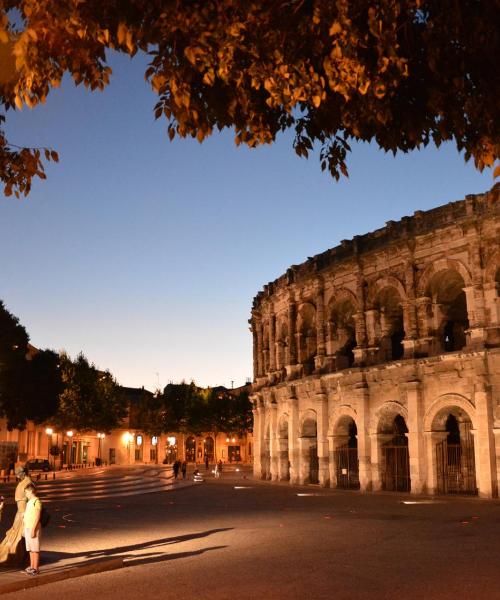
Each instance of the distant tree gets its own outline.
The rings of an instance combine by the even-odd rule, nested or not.
[[[164,432],[175,431],[186,433],[195,425],[195,421],[193,417],[193,413],[196,409],[200,400],[200,396],[199,389],[194,382],[188,383],[182,382],[178,384],[168,384],[164,389],[162,397],[162,428]]]
[[[19,319],[10,313],[0,300],[0,415],[7,418],[7,424],[9,429],[19,428],[24,429],[26,422],[26,405],[23,386],[26,372],[26,356],[28,352],[28,345],[29,337],[24,327],[19,323]]]
[[[73,361],[64,353],[60,358],[61,374],[64,388],[59,399],[59,409],[54,418],[54,423],[62,429],[75,429],[81,431],[97,430],[108,433],[114,428],[118,427],[126,414],[126,404],[123,396],[118,386],[109,372],[100,372],[81,354]]]
[[[320,146],[320,164],[337,178],[347,174],[346,157],[352,140],[372,141],[385,151],[407,151],[452,139],[468,160],[473,157],[477,169],[490,165],[500,156],[500,80],[497,63],[500,50],[497,0],[337,0],[282,0],[278,2],[254,2],[246,0],[87,0],[83,1],[39,0],[5,0],[0,9],[0,55],[5,69],[0,84],[0,101],[5,108],[32,107],[45,100],[51,88],[59,86],[65,73],[92,90],[102,90],[109,82],[111,71],[106,59],[109,48],[132,56],[139,51],[148,53],[151,61],[144,74],[158,96],[154,116],[167,118],[169,138],[191,136],[202,142],[215,129],[233,128],[236,144],[256,145],[273,142],[279,133],[292,128],[295,134],[294,147],[296,154],[306,157],[315,144]],[[7,194],[28,194],[33,176],[44,178],[41,149],[17,148],[0,130],[0,173]],[[55,152],[46,149],[46,160],[58,160]]]
[[[26,361],[23,388],[23,393],[26,410],[26,418],[32,420],[37,424],[45,422],[57,413],[59,406],[59,397],[63,390],[63,385],[60,367],[60,358],[58,354],[50,350],[43,350],[35,353],[31,359]]]
[[[148,435],[153,436],[158,436],[162,433],[163,423],[163,399],[160,391],[152,395],[148,390],[143,390],[138,405],[134,410],[133,421],[133,426]]]

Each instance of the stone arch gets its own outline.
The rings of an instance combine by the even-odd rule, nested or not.
[[[424,418],[424,431],[428,432],[435,431],[445,431],[445,424],[447,415],[453,410],[452,414],[456,413],[455,416],[459,415],[459,421],[463,420],[465,415],[469,418],[474,428],[475,427],[476,413],[475,408],[471,401],[465,397],[458,394],[449,393],[441,396],[432,403],[426,412]]]
[[[490,283],[500,285],[500,250],[496,250],[493,254],[488,260],[485,268],[484,277],[484,283]]]
[[[360,485],[359,476],[358,443],[357,437],[358,431],[356,421],[356,412],[350,407],[346,406],[342,406],[335,416],[333,422],[332,432],[333,452],[334,474],[332,478],[334,486],[343,489],[359,489]]]
[[[431,263],[425,268],[419,278],[417,286],[418,296],[422,297],[427,295],[426,293],[432,278],[439,272],[450,270],[455,271],[461,276],[464,282],[465,286],[471,285],[472,279],[469,271],[465,265],[460,261],[456,259],[443,258]]]
[[[393,417],[400,415],[407,423],[408,419],[408,412],[406,407],[397,401],[387,401],[380,407],[376,411],[372,420],[371,427],[371,433],[387,433],[391,429]]]
[[[407,409],[400,402],[390,401],[383,404],[375,413],[373,426],[377,434],[377,450],[379,475],[382,489],[388,491],[403,491],[407,492],[411,490],[410,467],[407,428],[408,414]]]
[[[299,441],[301,457],[301,474],[300,478],[302,483],[319,483],[319,463],[317,443],[317,412],[311,409],[307,409],[302,415],[300,422],[300,434]]]
[[[282,370],[289,362],[289,351],[290,341],[288,325],[288,316],[285,314],[281,314],[277,316],[276,323],[277,364],[277,370]]]
[[[344,418],[351,418],[356,424],[358,416],[356,410],[349,405],[341,405],[335,409],[330,420],[330,435],[335,435],[336,430],[339,422]]]
[[[327,333],[328,353],[335,356],[335,366],[336,370],[347,368],[353,365],[354,361],[353,349],[357,346],[355,319],[354,315],[359,311],[359,304],[357,298],[351,291],[346,288],[342,288],[333,295],[328,304],[327,309]]]
[[[303,366],[305,375],[310,374],[314,369],[314,358],[317,352],[317,337],[316,314],[316,307],[312,302],[306,301],[299,305],[297,321],[297,331],[300,335],[299,338],[298,349],[299,361]]]
[[[441,259],[432,264],[428,271],[422,277],[419,288],[424,296],[430,299],[430,310],[427,315],[428,329],[430,333],[434,338],[434,353],[451,352],[462,349],[466,344],[466,331],[469,327],[469,317],[465,289],[470,282],[470,277],[467,271],[460,261],[445,259]]]
[[[378,360],[382,362],[401,359],[404,355],[403,339],[405,338],[403,306],[406,299],[406,292],[400,281],[396,277],[389,276],[378,279],[371,287],[369,294],[369,303],[372,313],[370,338],[380,348]]]
[[[432,434],[430,440],[432,448],[432,478],[436,483],[434,487],[438,493],[447,494],[477,494],[474,440],[472,433],[475,416],[475,408],[467,398],[457,394],[445,394],[439,398],[431,405],[424,418],[424,424],[425,430]]]
[[[289,481],[290,479],[289,441],[289,417],[287,413],[284,413],[280,415],[278,422],[278,479],[284,481]]]
[[[303,414],[300,421],[300,437],[317,437],[317,412],[311,409],[307,409]]]
[[[406,301],[407,295],[404,285],[398,277],[391,275],[386,275],[380,277],[369,284],[368,292],[366,302],[367,308],[371,309],[375,308],[376,300],[384,288],[393,288],[397,290],[402,302]]]

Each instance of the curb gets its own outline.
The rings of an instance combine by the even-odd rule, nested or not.
[[[15,581],[4,585],[0,585],[0,595],[8,593],[36,587],[64,580],[118,569],[124,567],[124,562],[122,558],[114,558],[87,565],[74,567],[54,573],[41,574],[40,576],[27,578],[23,580]]]

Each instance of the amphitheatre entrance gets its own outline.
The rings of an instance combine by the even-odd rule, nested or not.
[[[445,425],[444,439],[436,444],[437,489],[439,494],[468,494],[473,495],[477,494],[474,451],[474,440],[471,432],[472,424],[469,418],[464,411],[457,410],[455,414],[449,413],[446,418]]]
[[[357,427],[352,417],[348,416],[343,416],[338,423],[334,433],[334,439],[337,445],[334,451],[334,455],[337,487],[344,489],[359,489],[360,485],[359,480],[359,467],[357,441]]]
[[[399,491],[408,492],[411,488],[409,461],[408,441],[407,436],[408,431],[404,417],[398,414],[394,419],[385,426],[381,434],[386,434],[388,440],[381,446],[383,460],[382,477],[382,489],[389,491]]]

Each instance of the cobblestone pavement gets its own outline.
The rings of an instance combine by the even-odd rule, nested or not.
[[[82,600],[97,597],[125,600],[141,598],[229,599],[356,600],[471,600],[500,598],[499,572],[500,502],[458,497],[423,498],[400,494],[362,494],[318,488],[271,484],[253,480],[246,471],[238,472],[233,468],[225,471],[221,480],[214,480],[209,473],[205,483],[171,492],[92,500],[64,502],[66,511],[72,516],[65,523],[58,515],[45,532],[43,558],[44,569],[56,568],[65,561],[88,565],[111,559],[123,560],[124,567],[117,570],[89,575],[3,596],[7,600],[35,599],[49,593],[51,600]]]

